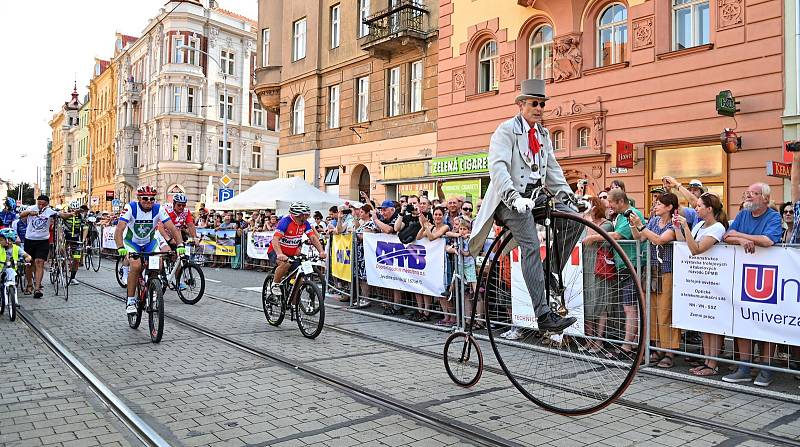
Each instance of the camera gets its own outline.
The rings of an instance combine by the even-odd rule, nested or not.
[[[343,208],[341,212],[346,215],[352,213],[352,210],[349,208]]]
[[[787,152],[800,152],[800,141],[792,141],[794,142],[789,142],[785,144]]]
[[[415,210],[415,208],[413,204],[407,204],[405,208],[405,213],[408,214],[412,214]]]
[[[623,214],[624,217],[628,218],[633,214],[633,210],[632,209],[628,209],[624,211]]]

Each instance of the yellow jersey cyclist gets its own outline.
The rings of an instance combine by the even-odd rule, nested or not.
[[[155,235],[159,223],[164,225],[178,243],[176,251],[179,255],[185,254],[185,249],[180,232],[175,226],[162,205],[155,203],[157,192],[156,188],[145,184],[137,189],[137,195],[138,201],[132,201],[126,205],[121,215],[114,235],[119,255],[126,257],[131,252],[135,253],[152,252],[158,251],[160,245]],[[131,314],[136,313],[138,302],[136,294],[137,280],[127,280],[127,298],[126,313]],[[128,278],[138,278],[142,271],[142,260],[128,258]]]
[[[79,201],[73,199],[68,206],[68,212],[72,215],[63,219],[64,236],[69,255],[71,257],[70,276],[70,285],[77,285],[78,281],[75,278],[78,268],[79,268],[83,250],[83,243],[85,235],[85,220],[81,211],[81,205]]]

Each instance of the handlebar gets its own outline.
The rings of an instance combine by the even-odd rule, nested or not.
[[[137,259],[142,257],[157,256],[162,256],[169,255],[172,253],[170,252],[163,252],[159,251],[157,252],[143,252],[139,253],[135,252],[129,252],[128,255],[133,259]]]

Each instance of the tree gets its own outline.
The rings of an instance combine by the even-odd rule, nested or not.
[[[12,198],[16,200],[20,197],[19,192],[19,188],[22,188],[22,203],[30,205],[34,203],[34,188],[28,183],[23,182],[19,184],[14,188],[8,190],[7,196]]]

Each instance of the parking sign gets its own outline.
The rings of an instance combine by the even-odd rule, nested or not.
[[[225,201],[232,198],[234,195],[234,191],[233,189],[225,188],[220,188],[218,191],[218,201],[221,202]]]

